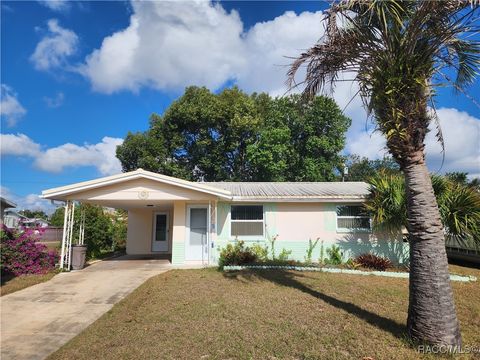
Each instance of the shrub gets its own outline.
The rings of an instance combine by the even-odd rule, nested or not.
[[[278,256],[277,260],[280,262],[287,262],[289,257],[290,256],[292,252],[291,250],[286,250],[284,247]]]
[[[307,249],[305,259],[305,263],[309,265],[310,264],[312,263],[312,257],[313,251],[317,244],[318,244],[319,238],[317,238],[313,243],[311,239],[309,239],[309,245]]]
[[[53,269],[58,258],[57,252],[53,250],[47,251],[46,245],[36,242],[38,236],[35,229],[26,229],[22,232],[13,232],[3,225],[0,231],[1,263],[1,274],[12,274],[16,276],[26,274],[34,274],[45,273]]]
[[[392,266],[392,264],[390,260],[370,253],[366,253],[360,255],[355,258],[355,262],[359,264],[364,267],[380,271],[384,271]]]
[[[74,235],[74,244],[76,241],[79,228],[81,213],[85,213],[85,243],[87,246],[87,259],[97,258],[106,252],[114,251],[119,247],[122,239],[126,239],[126,233],[127,227],[126,220],[127,214],[118,213],[112,216],[105,212],[101,206],[89,204],[83,204],[75,208]],[[64,208],[60,206],[52,216],[53,222],[56,226],[63,226]]]
[[[254,243],[250,248],[252,252],[256,255],[257,260],[261,262],[265,262],[268,261],[268,247],[265,245],[263,246],[257,243]]]
[[[271,260],[276,260],[275,249],[275,244],[278,238],[278,234],[272,237],[267,233],[267,241],[270,245],[271,253]],[[268,250],[268,247],[267,248]]]
[[[354,260],[355,259],[350,258],[345,262],[345,266],[349,269],[355,270],[356,269],[362,265],[358,263]]]
[[[329,257],[329,258],[325,260],[326,265],[327,264],[334,265],[339,265],[341,264],[343,259],[343,255],[341,251],[339,246],[334,245],[326,251]]]
[[[239,241],[234,244],[228,244],[225,248],[221,249],[219,257],[219,268],[223,269],[224,266],[235,265],[242,265],[246,264],[253,263],[257,260],[257,256],[250,248],[246,247],[243,241]]]
[[[319,264],[322,265],[324,264],[324,252],[325,254],[324,247],[324,242],[322,239],[321,243],[320,252]]]

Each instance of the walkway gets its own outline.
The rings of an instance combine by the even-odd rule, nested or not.
[[[163,260],[138,260],[126,256],[99,262],[88,267],[81,271],[58,274],[51,280],[5,296],[1,297],[1,360],[43,359],[67,342],[106,312],[115,304],[152,276],[159,274],[171,268],[170,262]]]

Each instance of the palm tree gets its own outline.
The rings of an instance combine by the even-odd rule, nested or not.
[[[432,175],[432,183],[439,208],[447,239],[465,245],[474,245],[480,249],[480,193],[468,183],[459,183],[447,177]]]
[[[294,61],[288,73],[289,87],[304,86],[303,94],[309,98],[315,94],[328,91],[339,79],[339,75],[345,72],[353,74],[359,86],[359,94],[375,122],[378,131],[384,134],[389,151],[404,173],[406,189],[407,224],[410,240],[410,259],[409,304],[407,324],[408,332],[412,339],[428,343],[455,346],[461,346],[461,337],[450,283],[443,228],[430,177],[425,163],[424,142],[430,123],[436,119],[433,103],[435,86],[450,83],[460,92],[473,82],[480,66],[480,43],[472,39],[479,34],[477,12],[473,0],[421,1],[345,0],[331,4],[325,15],[325,34],[320,41]],[[294,79],[296,74],[302,66],[306,66],[305,80],[297,84]],[[441,142],[441,130],[437,135]],[[452,71],[457,78],[452,79]]]
[[[462,245],[474,245],[480,249],[480,193],[470,186],[468,182],[458,183],[447,176],[431,175],[432,184],[439,208],[446,238]],[[371,186],[370,191],[365,207],[371,215],[373,226],[375,230],[397,234],[407,226],[407,216],[404,178],[398,174],[391,174],[384,172],[379,172],[368,180]]]

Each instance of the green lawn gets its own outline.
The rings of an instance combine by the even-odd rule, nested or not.
[[[408,293],[408,281],[403,279],[319,273],[306,273],[287,271],[246,271],[239,273],[224,274],[212,269],[199,270],[178,270],[170,271],[150,279],[106,314],[54,354],[49,359],[122,359],[365,359],[417,359],[421,356],[410,347],[405,335],[405,327]],[[480,345],[480,283],[455,283],[453,287],[465,345]],[[452,267],[452,271],[479,276],[480,270]],[[467,354],[458,358],[470,358]]]
[[[3,296],[13,292],[18,291],[33,285],[47,281],[57,274],[57,271],[52,271],[45,274],[23,275],[15,277],[13,276],[2,276],[1,283],[0,291],[0,295]]]

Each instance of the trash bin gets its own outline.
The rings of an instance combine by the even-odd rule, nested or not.
[[[72,248],[72,262],[71,264],[72,270],[79,270],[83,269],[85,265],[86,255],[87,246],[85,245],[73,245]]]

